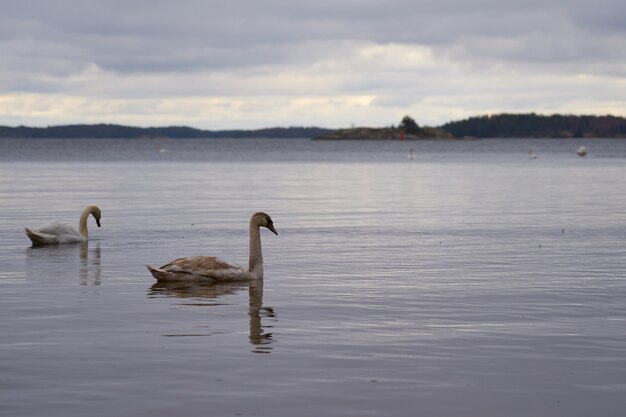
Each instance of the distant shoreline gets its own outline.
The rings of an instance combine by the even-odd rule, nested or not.
[[[531,113],[527,114],[503,114],[473,117],[463,120],[450,122],[438,127],[419,127],[414,131],[406,132],[400,127],[356,127],[345,129],[332,129],[317,127],[279,127],[250,130],[205,130],[184,126],[152,127],[144,128],[113,124],[81,124],[40,127],[16,126],[18,127],[0,126],[0,138],[126,138],[196,138],[200,139],[221,138],[306,138],[320,140],[411,140],[434,139],[525,138],[626,138],[626,118],[614,116],[589,116],[555,115],[546,116]]]
[[[66,125],[43,127],[44,128],[22,126],[14,127],[0,126],[0,138],[92,138],[107,139],[122,138],[126,139],[137,138],[152,138],[156,139],[167,138],[196,138],[200,139],[219,138],[307,138],[316,137],[328,133],[331,129],[308,127],[269,128],[253,130],[221,130],[217,131],[203,130],[185,126],[151,127],[145,128],[111,124],[78,124],[76,125]]]

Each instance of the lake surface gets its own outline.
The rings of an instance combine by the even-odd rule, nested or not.
[[[626,141],[604,139],[387,142],[317,142],[306,140],[130,140],[0,139],[0,415],[5,416],[479,416],[623,416],[626,404]],[[254,284],[189,286],[156,284],[144,264],[159,265],[180,256],[207,254],[247,265],[248,220],[256,210],[271,214],[279,236],[262,229],[265,280]],[[98,204],[103,211],[101,229],[90,219],[90,244],[32,248],[22,229],[57,220],[74,224],[87,204]],[[585,144],[589,156],[580,159],[574,151]],[[529,147],[539,156],[530,160]],[[406,158],[411,147],[416,159]]]

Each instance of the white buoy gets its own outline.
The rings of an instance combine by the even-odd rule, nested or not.
[[[412,147],[409,151],[408,159],[410,160],[414,160],[414,150]]]
[[[581,146],[577,149],[576,154],[577,152],[578,156],[583,157],[587,155],[587,150],[585,146]]]

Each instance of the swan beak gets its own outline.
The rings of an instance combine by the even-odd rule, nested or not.
[[[278,233],[275,229],[273,225],[274,224],[269,224],[268,223],[267,228],[271,231],[276,235],[278,235]]]
[[[100,227],[101,227],[100,220],[101,219],[95,219],[96,221],[97,226]]]

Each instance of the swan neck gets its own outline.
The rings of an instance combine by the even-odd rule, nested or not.
[[[263,278],[263,262],[261,242],[260,231],[259,227],[250,223],[250,232],[249,255],[249,271],[258,279]]]
[[[87,221],[88,217],[91,213],[90,208],[88,207],[83,210],[83,211],[80,217],[79,222],[79,231],[80,235],[84,238],[88,238],[88,234]]]

